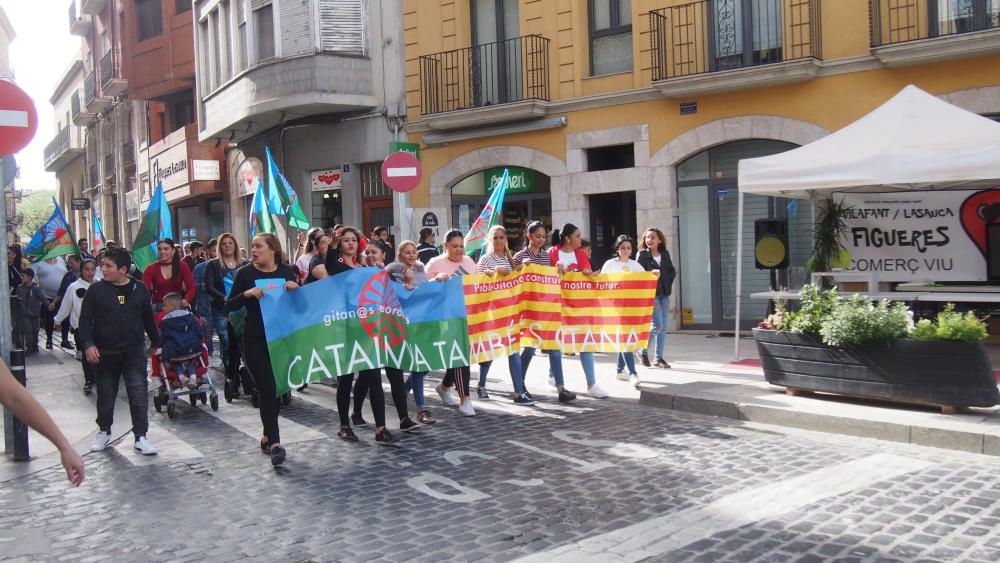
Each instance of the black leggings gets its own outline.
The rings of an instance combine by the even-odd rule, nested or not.
[[[93,384],[96,382],[94,372],[95,366],[89,362],[84,358],[82,362],[83,370],[85,381]],[[78,330],[74,329],[73,332],[74,339],[77,344],[78,349],[83,346],[81,338],[80,339]]]
[[[278,417],[281,404],[276,396],[276,386],[266,343],[258,342],[248,342],[244,339],[241,343],[242,352],[246,366],[252,375],[259,394],[259,409],[264,435],[270,443],[280,443],[280,434],[278,426]]]
[[[376,427],[385,427],[385,414],[384,393],[381,386],[381,369],[362,370],[358,376],[360,391],[367,391],[374,417]],[[337,396],[338,413],[341,427],[350,427],[351,390],[354,374],[349,374],[338,377]]]
[[[470,395],[468,393],[471,375],[471,371],[469,365],[457,368],[450,368],[446,370],[442,383],[444,387],[448,387],[455,386],[457,392],[460,398],[464,399]],[[456,378],[456,372],[460,372],[460,376]]]
[[[404,381],[404,372],[400,369],[386,367],[385,369],[387,378],[390,384],[392,399],[400,421],[402,421],[408,418],[408,399],[409,391]]]

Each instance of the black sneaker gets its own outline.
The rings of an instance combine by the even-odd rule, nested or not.
[[[45,347],[48,350],[52,350],[53,348],[53,342],[50,340],[46,342]]]
[[[477,386],[477,392],[479,400],[490,400],[490,397],[487,391],[485,386]]]
[[[670,364],[668,364],[665,360],[661,358],[657,358],[654,363],[654,367],[667,369],[671,368]]]
[[[286,457],[286,451],[281,445],[275,445],[270,448],[270,454],[272,466],[276,466],[281,465],[285,461]]]
[[[351,416],[351,421],[354,426],[367,426],[368,423],[363,417],[360,413],[356,413]]]
[[[558,398],[559,402],[563,403],[567,403],[572,401],[576,399],[577,395],[572,392],[567,390],[559,391]]]
[[[419,427],[419,425],[407,417],[401,421],[399,426],[401,431],[408,432],[414,429]]]
[[[527,393],[528,392],[524,392],[517,396],[513,399],[514,404],[526,406],[533,405],[536,403]]]
[[[342,427],[338,433],[338,437],[345,441],[352,442],[358,442],[359,440],[357,436],[353,431],[351,427]]]
[[[646,367],[651,367],[651,365],[647,352],[643,350],[640,357],[642,365]]]
[[[375,438],[377,442],[385,444],[392,444],[397,442],[398,438],[389,432],[387,429],[384,428],[380,431],[376,432]]]
[[[84,394],[88,395],[92,394],[94,382],[88,381],[84,384],[83,390]]]
[[[523,393],[524,396],[533,401],[534,401],[534,399],[532,395],[526,389]]]
[[[60,347],[69,350],[74,350],[74,347],[72,343],[68,340],[63,340],[60,345]]]

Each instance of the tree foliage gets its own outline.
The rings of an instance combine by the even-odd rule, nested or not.
[[[31,238],[38,229],[51,215],[54,210],[52,203],[52,199],[57,193],[53,190],[42,190],[31,194],[23,198],[17,207],[17,212],[22,215],[23,219],[17,229],[19,234],[23,237]]]

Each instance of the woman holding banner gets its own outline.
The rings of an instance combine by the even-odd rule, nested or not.
[[[566,223],[562,229],[553,231],[551,240],[552,244],[548,252],[550,261],[558,267],[561,273],[578,271],[588,275],[593,273],[589,257],[582,248],[582,234],[579,228],[571,223]],[[596,382],[594,353],[584,351],[579,354],[588,387],[588,395],[594,398],[603,399],[609,396]]]
[[[635,246],[633,239],[627,235],[623,234],[616,239],[614,247],[617,256],[606,261],[600,273],[619,273],[644,272],[645,268],[630,257]],[[617,379],[629,381],[633,386],[638,387],[639,381],[635,365],[635,357],[633,352],[618,352],[617,357]],[[627,365],[629,373],[625,375],[624,370]]]
[[[361,233],[353,227],[344,227],[335,247],[327,252],[325,267],[331,277],[363,266],[359,253],[359,244],[362,239]],[[377,442],[390,444],[399,440],[385,428],[385,411],[384,394],[381,384],[381,369],[363,370],[358,374],[360,389],[367,390],[376,426],[375,438]],[[337,400],[340,429],[337,436],[348,442],[357,442],[358,438],[350,426],[351,389],[355,374],[347,374],[338,377]]]
[[[665,368],[671,367],[664,359],[667,325],[669,318],[669,300],[676,271],[666,248],[666,240],[661,230],[654,228],[648,228],[644,233],[639,245],[640,249],[637,260],[646,270],[656,272],[658,276],[652,321],[652,328],[647,349],[642,352],[641,360],[644,366],[650,367],[649,353],[655,351],[654,367]]]
[[[483,254],[477,265],[477,272],[481,274],[494,275],[498,274],[503,275],[509,274],[513,269],[512,257],[507,242],[506,229],[500,225],[494,225],[488,232],[488,244],[489,252]],[[514,390],[514,403],[520,405],[533,405],[535,401],[525,388],[522,376],[521,356],[516,352],[511,352],[508,356],[508,365]],[[488,373],[493,362],[490,360],[479,363],[479,380],[477,389],[479,400],[486,400],[490,398],[485,386]]]
[[[515,254],[513,258],[514,266],[517,270],[527,263],[545,266],[552,266],[549,255],[543,248],[549,235],[544,224],[539,221],[533,221],[526,226],[525,238],[527,242],[526,246]],[[559,349],[546,351],[550,362],[550,371],[558,393],[558,400],[563,403],[567,403],[576,399],[576,394],[565,389],[562,365],[562,353]],[[525,347],[521,354],[522,372],[522,381],[526,381],[528,369],[536,351],[534,347]]]
[[[247,367],[252,375],[260,393],[260,415],[263,427],[263,435],[260,445],[262,450],[270,454],[272,465],[280,465],[285,460],[286,452],[281,445],[278,425],[279,401],[276,395],[276,385],[269,354],[259,300],[265,294],[258,282],[264,280],[281,280],[288,291],[299,287],[297,274],[291,266],[281,263],[282,249],[276,236],[270,233],[259,233],[252,241],[251,252],[252,262],[237,271],[226,307],[230,313],[246,307],[246,318],[241,347]]]
[[[434,258],[427,264],[426,271],[428,276],[439,281],[445,281],[451,277],[471,274],[476,271],[476,265],[469,256],[465,255],[464,235],[461,231],[452,229],[445,234],[445,254]],[[444,404],[448,406],[458,405],[458,409],[464,416],[474,416],[475,412],[468,392],[471,376],[469,365],[457,368],[450,368],[446,371],[444,379],[435,389]],[[454,385],[461,401],[455,399],[451,393],[451,389]]]

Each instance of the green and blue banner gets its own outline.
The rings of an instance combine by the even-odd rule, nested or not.
[[[291,291],[279,287],[266,292],[261,302],[269,353],[279,396],[306,383],[370,369],[392,367],[407,371],[431,371],[469,365],[469,338],[462,280],[456,277],[444,282],[428,282],[410,291],[379,268],[361,268],[333,276]]]

